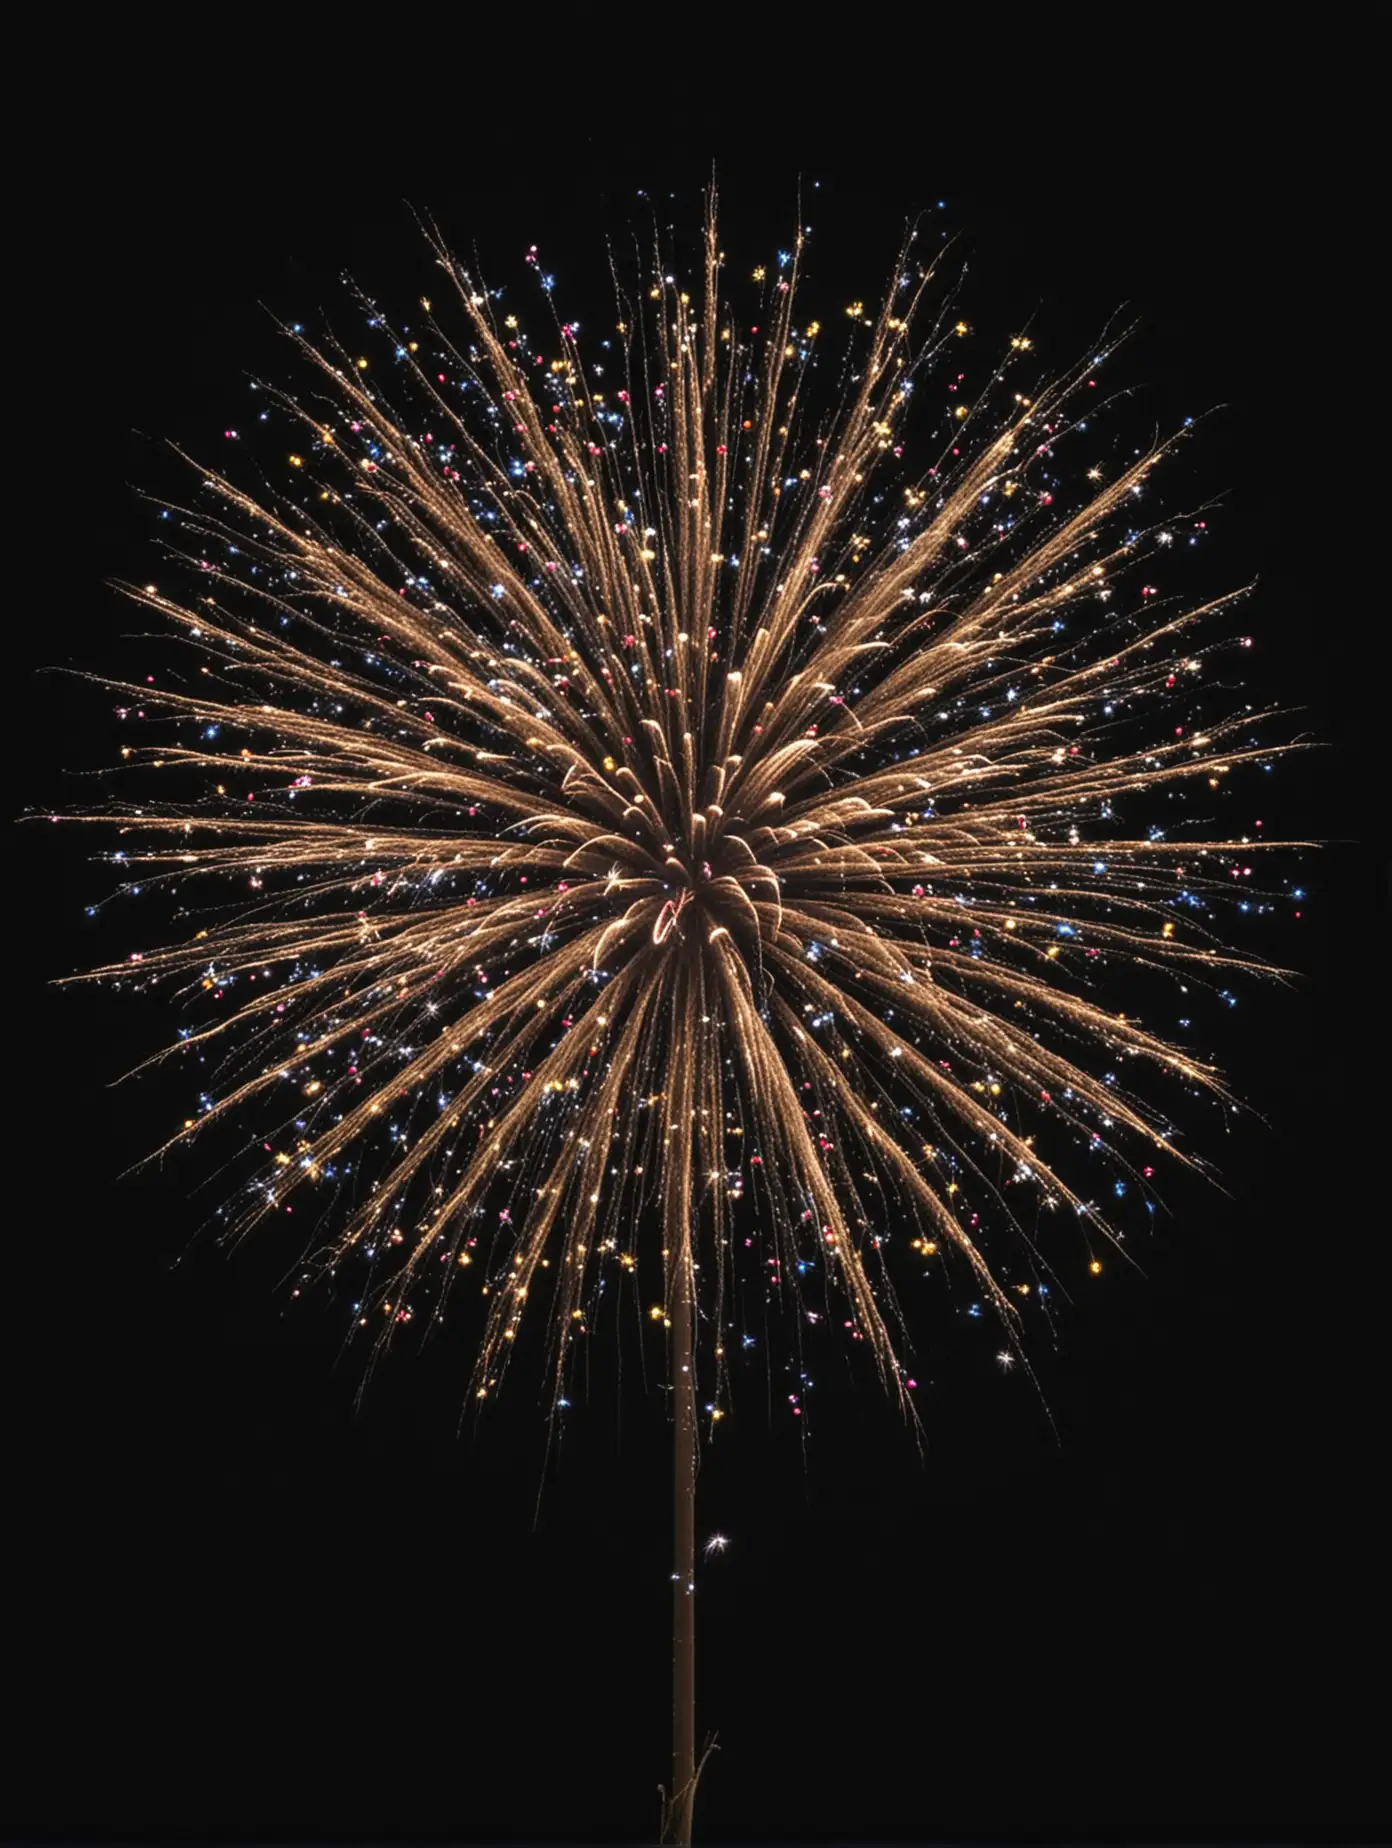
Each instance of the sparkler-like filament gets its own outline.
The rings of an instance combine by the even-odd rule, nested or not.
[[[245,892],[189,942],[146,952],[135,975],[202,986],[223,1010],[183,1042],[200,1057],[234,1047],[223,1086],[174,1142],[236,1112],[276,1112],[269,1167],[246,1196],[238,1228],[327,1188],[344,1201],[326,1264],[368,1256],[382,1339],[465,1273],[489,1298],[473,1391],[490,1395],[539,1284],[553,1297],[558,1396],[606,1266],[638,1271],[652,1242],[664,1251],[662,1322],[693,1304],[713,1405],[722,1399],[735,1250],[754,1246],[761,1288],[815,1265],[841,1289],[845,1323],[903,1397],[897,1314],[880,1247],[892,1232],[964,1261],[1017,1347],[1018,1299],[982,1246],[979,1221],[1024,1224],[1041,1200],[1099,1217],[1051,1166],[1050,1139],[1176,1153],[1163,1119],[1089,1062],[1130,1060],[1223,1096],[1215,1070],[1089,995],[1084,978],[1103,961],[1204,978],[1250,964],[1194,931],[1176,896],[1216,891],[1250,842],[1127,838],[1123,814],[1145,791],[1203,789],[1261,749],[1249,712],[1133,747],[1120,719],[1195,686],[1194,625],[1223,606],[1158,606],[1130,586],[1156,535],[1126,530],[1166,443],[1067,486],[1056,462],[1099,361],[1024,399],[1005,390],[1003,364],[971,408],[954,392],[934,459],[904,483],[911,392],[966,324],[912,336],[929,278],[904,259],[878,316],[856,307],[839,411],[814,430],[800,405],[817,334],[794,317],[801,243],[762,290],[757,334],[725,308],[713,217],[695,298],[660,272],[601,365],[584,358],[573,325],[530,339],[437,242],[466,327],[457,345],[438,323],[392,340],[396,411],[366,360],[292,336],[318,378],[315,396],[264,395],[293,426],[292,492],[257,498],[203,470],[204,505],[184,515],[199,597],[131,591],[192,644],[189,671],[124,689],[131,713],[172,721],[173,738],[128,754],[184,781],[180,799],[123,809],[141,881]]]

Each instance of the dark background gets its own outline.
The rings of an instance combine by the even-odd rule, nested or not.
[[[43,354],[37,522],[52,521],[39,600],[23,606],[18,806],[75,803],[65,771],[107,761],[116,744],[107,699],[28,669],[62,662],[121,669],[128,616],[102,580],[149,570],[148,519],[131,490],[161,479],[160,437],[206,454],[247,405],[242,371],[279,360],[260,307],[349,325],[339,271],[407,306],[432,280],[405,198],[510,282],[537,241],[581,318],[608,310],[597,232],[623,228],[640,188],[689,224],[712,157],[721,166],[725,247],[747,268],[787,237],[798,174],[829,303],[876,293],[910,213],[960,235],[969,319],[1007,333],[1032,311],[1052,353],[1071,359],[1123,302],[1143,321],[1135,363],[1160,421],[1227,405],[1184,466],[1193,498],[1230,488],[1205,570],[1215,590],[1255,577],[1253,683],[1331,747],[1264,780],[1267,832],[1347,837],[1364,606],[1331,597],[1321,479],[1335,463],[1328,416],[1353,338],[1329,261],[1331,196],[1351,197],[1361,156],[1338,150],[1338,79],[1369,52],[1337,15],[1318,41],[1215,44],[1206,15],[1179,10],[1153,42],[1107,47],[1077,13],[1044,37],[859,36],[734,51],[699,69],[670,42],[643,50],[580,10],[552,46],[542,16],[491,43],[375,20],[362,47],[202,51],[141,30],[85,45],[80,95],[55,118],[44,227],[32,255]],[[359,1408],[333,1316],[286,1307],[274,1237],[227,1258],[196,1246],[188,1170],[115,1178],[164,1129],[174,1092],[109,1084],[169,1031],[156,1005],[42,988],[44,980],[128,948],[121,920],[93,927],[82,911],[106,886],[78,839],[36,823],[19,840],[29,957],[11,966],[11,1071],[19,1087],[7,1245],[11,1356],[9,1667],[9,1824],[25,1836],[641,1840],[653,1836],[667,1751],[668,1443],[661,1393],[638,1386],[573,1423],[541,1501],[541,1392],[520,1376],[477,1440],[457,1436],[467,1358],[446,1341],[382,1376]],[[1372,1718],[1385,1663],[1359,1505],[1377,1458],[1350,1320],[1369,1236],[1347,1051],[1367,987],[1351,964],[1353,918],[1370,915],[1360,857],[1346,841],[1303,866],[1310,902],[1260,942],[1304,977],[1286,992],[1248,988],[1212,1041],[1255,1116],[1214,1149],[1230,1193],[1177,1184],[1144,1266],[1080,1301],[1039,1366],[1051,1414],[978,1351],[927,1355],[926,1462],[876,1395],[826,1383],[805,1445],[751,1394],[703,1469],[701,1530],[729,1533],[730,1552],[701,1571],[700,1711],[720,1739],[698,1806],[704,1840],[1342,1838],[1379,1833]]]

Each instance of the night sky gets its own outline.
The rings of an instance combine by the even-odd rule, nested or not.
[[[1259,576],[1261,591],[1236,619],[1256,636],[1252,696],[1302,707],[1291,728],[1331,747],[1263,782],[1267,832],[1351,837],[1300,868],[1309,896],[1243,942],[1305,972],[1289,990],[1240,987],[1210,1048],[1262,1116],[1206,1132],[1228,1192],[1180,1179],[1129,1276],[1122,1265],[1061,1318],[1057,1350],[1035,1355],[1052,1423],[1021,1373],[928,1318],[921,1458],[891,1409],[830,1367],[806,1431],[738,1399],[701,1472],[699,1533],[726,1533],[730,1550],[701,1569],[698,1721],[721,1745],[700,1789],[697,1836],[709,1840],[1375,1838],[1371,1703],[1386,1663],[1360,1564],[1373,1397],[1353,1376],[1355,1299],[1376,1215],[1354,1154],[1350,1040],[1378,985],[1352,965],[1372,926],[1349,804],[1366,613],[1331,595],[1318,479],[1332,452],[1322,404],[1344,360],[1321,249],[1324,176],[1291,110],[1299,47],[1274,54],[1280,82],[1242,81],[1238,52],[1192,59],[1181,42],[1142,59],[1124,82],[981,63],[980,47],[934,66],[915,95],[888,57],[888,101],[838,104],[847,47],[826,49],[826,95],[732,65],[710,83],[566,58],[555,103],[544,86],[458,87],[427,109],[364,98],[370,43],[324,91],[246,71],[167,96],[135,43],[109,46],[112,82],[89,72],[80,179],[54,179],[46,256],[26,286],[51,394],[36,518],[46,519],[43,600],[10,605],[19,723],[33,740],[12,785],[12,807],[76,804],[67,772],[108,762],[117,748],[110,699],[32,670],[137,665],[139,620],[103,584],[149,574],[151,525],[133,490],[169,481],[161,437],[212,460],[224,425],[247,415],[244,374],[287,361],[258,303],[309,323],[351,317],[339,277],[345,268],[389,303],[411,303],[432,280],[406,201],[433,211],[453,242],[513,281],[534,242],[544,245],[566,309],[607,313],[601,237],[634,222],[638,189],[689,226],[713,155],[720,164],[723,244],[751,264],[796,218],[795,181],[833,299],[878,292],[906,218],[949,226],[968,262],[963,306],[984,333],[1008,332],[1032,312],[1049,353],[1064,364],[1123,303],[1142,323],[1126,365],[1159,424],[1225,405],[1170,488],[1177,505],[1225,491],[1204,582],[1216,592]],[[10,1827],[31,1838],[644,1840],[668,1763],[669,1438],[658,1382],[599,1361],[585,1417],[573,1419],[542,1488],[544,1382],[519,1368],[477,1437],[458,1433],[470,1357],[448,1335],[388,1365],[360,1405],[358,1362],[339,1363],[340,1318],[283,1290],[287,1254],[273,1232],[230,1259],[190,1239],[216,1194],[191,1202],[195,1165],[118,1179],[185,1112],[178,1080],[111,1089],[173,1030],[162,1004],[42,985],[86,963],[122,954],[140,937],[119,911],[94,924],[83,909],[108,888],[97,846],[36,822],[21,832],[10,916],[34,935],[10,974]],[[420,47],[415,83],[457,82]]]

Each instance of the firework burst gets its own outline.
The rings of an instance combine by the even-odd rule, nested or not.
[[[286,330],[312,372],[303,396],[259,387],[289,435],[283,486],[253,494],[202,468],[198,503],[176,513],[197,595],[130,590],[188,645],[183,667],[122,689],[123,715],[156,738],[123,754],[174,779],[172,799],[116,807],[129,873],[207,907],[196,937],[97,972],[101,978],[177,987],[205,1005],[176,1051],[201,1062],[204,1099],[173,1142],[250,1115],[264,1164],[228,1212],[232,1232],[306,1203],[320,1228],[310,1271],[367,1266],[354,1318],[387,1342],[408,1321],[437,1319],[452,1288],[483,1289],[488,1310],[472,1391],[493,1393],[527,1308],[550,1304],[557,1399],[608,1278],[700,1360],[710,1418],[727,1400],[725,1330],[813,1274],[902,1400],[911,1385],[884,1249],[891,1236],[935,1264],[958,1260],[1009,1331],[1003,1367],[1020,1352],[1018,1260],[1045,1276],[1037,1229],[1049,1207],[1081,1215],[1090,1253],[1110,1229],[1056,1168],[1081,1144],[1143,1190],[1160,1157],[1185,1160],[1142,1078],[1224,1095],[1213,1069],[1117,1010],[1099,980],[1120,965],[1213,984],[1250,960],[1225,953],[1194,921],[1253,853],[1251,843],[1127,828],[1145,793],[1203,793],[1261,748],[1247,707],[1193,729],[1196,624],[1223,606],[1176,606],[1146,580],[1169,535],[1144,523],[1147,484],[1168,443],[1110,462],[1092,434],[1101,361],[1031,390],[1026,337],[972,390],[960,365],[962,324],[925,308],[933,278],[907,243],[879,311],[848,305],[845,357],[817,365],[828,336],[796,310],[802,242],[734,289],[758,308],[730,308],[713,216],[689,290],[660,259],[599,343],[557,318],[534,251],[545,331],[529,330],[431,235],[449,308],[398,330],[369,302],[363,353]]]

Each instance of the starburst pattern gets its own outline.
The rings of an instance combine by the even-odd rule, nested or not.
[[[397,331],[370,302],[364,354],[287,329],[316,381],[301,398],[261,386],[261,401],[291,432],[284,488],[249,494],[225,473],[200,470],[199,504],[176,512],[199,595],[131,590],[189,645],[184,667],[123,688],[123,716],[161,731],[125,755],[175,780],[169,800],[124,805],[122,862],[141,883],[208,895],[204,928],[98,975],[189,990],[208,1004],[178,1049],[216,1074],[176,1143],[244,1114],[266,1159],[229,1214],[234,1231],[309,1202],[326,1231],[313,1270],[368,1263],[357,1319],[382,1331],[441,1314],[449,1288],[483,1287],[489,1309],[473,1390],[492,1392],[529,1302],[550,1299],[558,1397],[607,1279],[627,1283],[638,1314],[665,1323],[689,1300],[708,1339],[710,1416],[726,1397],[725,1337],[739,1293],[777,1297],[811,1273],[833,1286],[822,1314],[869,1349],[900,1396],[910,1387],[884,1247],[893,1235],[936,1264],[958,1259],[1009,1330],[1008,1365],[1029,1283],[1009,1282],[989,1232],[1044,1271],[1037,1230],[1048,1206],[1081,1215],[1090,1253],[1109,1227],[1055,1166],[1079,1143],[1143,1190],[1161,1154],[1182,1159],[1153,1090],[1169,1082],[1223,1096],[1215,1070],[1116,1008],[1117,970],[1213,983],[1250,962],[1204,935],[1193,910],[1242,875],[1252,844],[1126,826],[1145,798],[1214,790],[1238,763],[1269,759],[1245,706],[1192,728],[1196,625],[1223,605],[1178,605],[1145,579],[1172,536],[1142,518],[1163,442],[1116,463],[1091,435],[1103,359],[1030,391],[1023,335],[973,390],[959,364],[965,325],[925,309],[933,278],[907,243],[880,311],[849,304],[846,357],[817,371],[825,334],[795,310],[803,241],[730,291],[712,217],[691,291],[661,261],[598,344],[557,318],[534,250],[547,320],[537,335],[435,241],[451,307]]]

